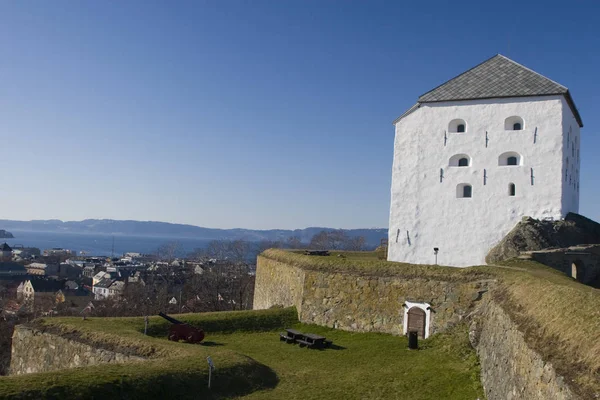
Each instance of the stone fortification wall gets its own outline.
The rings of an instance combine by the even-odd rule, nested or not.
[[[481,370],[481,380],[488,400],[516,400],[520,399],[537,400],[572,400],[581,398],[573,393],[565,383],[563,378],[557,374],[551,363],[544,361],[540,355],[527,346],[524,335],[513,322],[508,314],[487,295],[478,307],[471,323],[470,334],[471,343],[476,349],[480,360]]]
[[[94,365],[105,363],[120,363],[128,361],[145,360],[138,356],[125,354],[109,350],[94,347],[76,340],[22,325],[16,325],[12,340],[12,352],[10,370],[10,375],[17,375],[30,373],[54,371],[62,369]]]
[[[273,306],[295,306],[299,311],[301,308],[305,273],[302,269],[258,255],[253,304],[253,309],[258,310],[263,309],[267,309]]]
[[[463,281],[446,281],[428,278],[396,276],[382,276],[345,272],[333,272],[306,270],[259,255],[257,263],[254,309],[263,309],[275,306],[296,306],[301,322],[312,323],[349,331],[374,332],[403,334],[404,303],[407,301],[429,303],[432,310],[430,334],[439,332],[461,320],[470,310],[475,302],[488,287],[490,280]]]
[[[472,282],[452,282],[421,278],[412,278],[408,279],[404,277],[357,275],[342,273],[329,273],[317,271],[307,271],[304,283],[304,294],[299,316],[300,321],[352,331],[393,333],[399,335],[403,334],[404,305],[405,301],[429,303],[432,311],[430,334],[437,333],[457,323],[469,312],[473,305],[487,289],[489,281],[484,280]]]
[[[558,270],[584,284],[592,286],[596,288],[600,288],[600,245],[581,245],[567,248],[557,249],[551,249],[521,253],[520,259],[531,259],[557,270]]]

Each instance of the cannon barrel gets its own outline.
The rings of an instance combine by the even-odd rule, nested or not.
[[[158,315],[165,319],[174,324],[184,324],[184,323],[165,314],[161,312],[160,311]]]

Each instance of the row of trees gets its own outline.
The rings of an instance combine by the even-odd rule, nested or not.
[[[194,260],[203,260],[207,259],[228,260],[239,262],[253,263],[257,255],[266,249],[273,248],[303,249],[308,248],[318,250],[335,250],[362,251],[367,248],[366,239],[362,236],[350,236],[343,230],[324,230],[314,235],[308,243],[303,242],[299,236],[292,236],[283,241],[273,241],[267,240],[255,243],[242,240],[217,240],[209,242],[206,248],[196,249],[185,257]],[[157,252],[158,259],[170,262],[185,255],[181,242],[170,242],[160,247]]]

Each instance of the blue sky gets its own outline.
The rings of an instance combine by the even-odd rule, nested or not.
[[[156,220],[225,228],[386,227],[388,223],[393,137],[392,121],[414,103],[419,95],[499,52],[570,88],[583,119],[582,146],[581,213],[600,221],[600,156],[600,116],[600,29],[595,18],[600,12],[600,3],[594,2],[518,2],[430,2],[320,1],[193,1],[189,2],[29,1],[0,3],[0,122],[4,189],[0,202],[0,218],[77,220],[87,218]]]

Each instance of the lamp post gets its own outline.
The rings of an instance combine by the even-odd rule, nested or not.
[[[436,247],[432,250],[434,250],[435,260],[435,264],[436,266],[438,264],[437,257],[438,259],[437,255],[438,257],[439,248]]]

